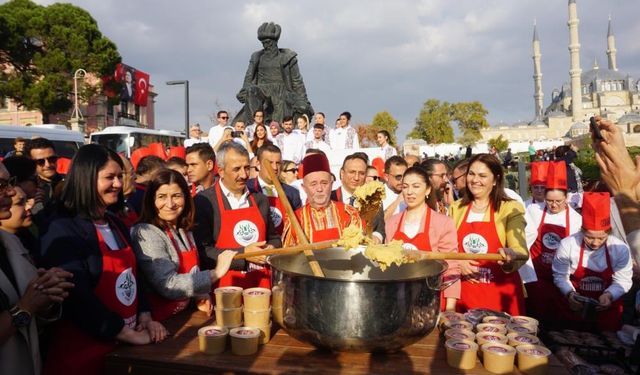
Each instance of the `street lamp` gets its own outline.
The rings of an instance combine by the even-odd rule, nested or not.
[[[83,127],[84,123],[83,116],[81,112],[79,107],[78,94],[78,79],[84,79],[87,73],[84,69],[77,69],[74,74],[74,109],[71,116],[70,122],[74,130],[84,131]]]
[[[185,130],[186,138],[189,138],[189,81],[187,80],[178,80],[174,81],[167,81],[166,84],[169,85],[179,85],[183,84],[185,88]]]

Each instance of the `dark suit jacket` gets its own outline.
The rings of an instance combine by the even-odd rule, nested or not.
[[[67,216],[57,215],[52,220],[46,232],[41,235],[40,242],[42,252],[42,262],[45,267],[58,266],[74,274],[72,281],[76,286],[70,290],[70,296],[64,301],[63,316],[78,325],[82,330],[99,339],[106,340],[111,340],[121,331],[124,325],[124,320],[116,313],[108,309],[93,292],[102,274],[103,263],[95,227],[91,221],[77,216]],[[149,311],[148,305],[143,295],[142,283],[144,279],[139,271],[136,278],[137,285],[138,307],[139,312]],[[117,227],[130,245],[129,230],[112,213],[107,213],[110,224]]]
[[[381,206],[373,221],[373,231],[379,233],[382,237],[383,243],[385,239],[385,231],[384,212]],[[341,188],[332,191],[331,194],[330,199],[334,201],[338,201],[346,204],[350,204],[348,202],[344,203],[342,199],[339,199],[338,192]]]
[[[291,186],[284,183],[281,183],[286,196],[294,211],[301,207],[302,204],[299,191],[295,188]],[[252,193],[262,193],[261,187],[259,186],[259,182],[257,178],[247,180],[247,186],[248,190]]]
[[[202,269],[211,269],[215,268],[217,257],[220,252],[229,248],[220,248],[216,247],[216,242],[220,234],[221,220],[224,220],[217,202],[217,198],[215,185],[199,193],[194,197],[195,211],[195,226],[193,230],[194,238],[198,244],[200,265]],[[282,246],[282,242],[280,236],[276,231],[270,215],[269,203],[267,197],[260,193],[252,193],[261,215],[265,221],[267,230],[266,237],[267,244],[272,245],[277,248]],[[236,270],[246,270],[247,262],[241,259],[232,261],[231,269]],[[222,200],[226,210],[231,208],[226,197],[222,196]],[[244,254],[244,247],[230,249]]]

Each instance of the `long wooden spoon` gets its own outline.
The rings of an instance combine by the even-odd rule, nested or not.
[[[264,256],[283,254],[292,254],[301,252],[317,250],[321,250],[331,248],[336,244],[337,240],[328,240],[325,241],[281,248],[277,248],[265,250],[249,253],[245,253],[237,254],[233,259],[244,259],[249,257]]]
[[[278,197],[283,205],[286,213],[292,226],[295,231],[298,241],[303,245],[309,244],[308,240],[283,189],[277,176],[276,176],[270,163],[266,158],[262,162],[262,167],[266,170],[274,185],[278,194]],[[309,250],[303,250],[306,256],[314,276],[324,277],[324,273],[314,256],[313,251]],[[251,256],[256,256],[257,253],[251,253]]]

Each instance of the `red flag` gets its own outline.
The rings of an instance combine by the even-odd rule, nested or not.
[[[143,106],[147,105],[149,85],[149,74],[136,69],[135,74],[135,78],[136,86],[134,102],[136,105]]]

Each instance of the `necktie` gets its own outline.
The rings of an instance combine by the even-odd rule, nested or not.
[[[355,197],[353,196],[352,195],[349,199],[349,204],[350,206],[354,206],[355,201]]]
[[[264,187],[267,193],[268,198],[269,197],[273,197],[275,195],[274,192],[274,185],[265,185]]]

